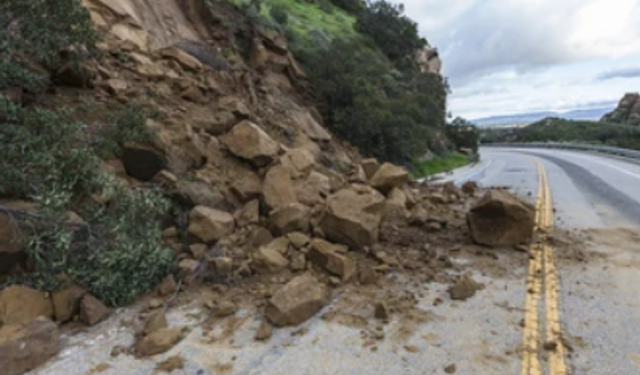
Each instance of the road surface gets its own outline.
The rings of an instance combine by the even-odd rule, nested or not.
[[[497,251],[490,256],[452,255],[455,264],[473,264],[473,277],[484,285],[484,289],[465,302],[450,301],[446,285],[398,281],[398,294],[415,297],[422,312],[409,321],[392,316],[390,323],[383,326],[368,317],[374,312],[359,291],[350,293],[348,289],[313,319],[298,327],[276,330],[272,339],[265,343],[253,340],[261,318],[250,308],[241,310],[235,317],[221,319],[204,331],[200,323],[201,305],[182,305],[169,311],[170,326],[187,326],[192,330],[183,341],[165,354],[143,359],[123,354],[113,358],[110,353],[115,346],[130,346],[134,339],[127,322],[136,314],[136,308],[123,309],[99,326],[64,336],[63,351],[51,362],[31,373],[41,375],[82,375],[159,374],[158,363],[176,354],[185,360],[184,367],[171,374],[208,375],[255,375],[439,374],[454,373],[460,375],[629,375],[640,374],[640,237],[635,232],[640,226],[640,166],[609,158],[561,151],[487,149],[481,151],[482,162],[446,177],[459,184],[471,179],[484,186],[506,186],[538,206],[540,226],[555,226],[568,231],[578,229],[589,240],[586,252],[573,254],[571,245],[558,240],[554,256],[533,256],[510,249]],[[356,306],[365,306],[365,319],[358,319]],[[326,320],[321,317],[336,311],[340,319]],[[384,332],[384,339],[371,341],[376,332]],[[551,254],[552,248],[537,253]]]

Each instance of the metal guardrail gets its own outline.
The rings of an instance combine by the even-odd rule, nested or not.
[[[583,151],[596,152],[613,155],[636,159],[640,159],[640,151],[608,146],[601,146],[558,142],[531,142],[529,143],[500,143],[482,144],[481,147],[519,148],[535,148],[558,149],[576,150]]]

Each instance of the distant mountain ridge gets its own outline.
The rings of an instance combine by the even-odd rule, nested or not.
[[[617,104],[611,101],[611,105],[594,108],[573,110],[564,112],[547,111],[527,112],[518,114],[494,116],[469,120],[473,123],[480,127],[503,125],[527,125],[541,120],[548,117],[559,117],[572,120],[590,120],[597,121],[604,115],[610,111]]]
[[[632,125],[640,125],[640,93],[626,93],[619,102],[617,107],[611,112],[604,115],[601,121]]]

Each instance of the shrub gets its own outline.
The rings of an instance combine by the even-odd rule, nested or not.
[[[275,21],[280,25],[282,26],[286,26],[288,22],[288,15],[286,7],[282,4],[275,4],[271,6],[270,11],[270,15],[273,19]]]
[[[156,217],[167,209],[167,203],[157,192],[146,190],[134,190],[123,187],[100,169],[100,161],[92,148],[87,144],[83,126],[71,119],[69,112],[63,110],[51,111],[40,109],[27,110],[16,106],[0,95],[0,198],[29,199],[38,205],[39,211],[36,215],[9,211],[18,222],[27,244],[27,252],[35,267],[35,272],[28,276],[28,280],[41,288],[54,289],[59,275],[64,274],[106,302],[114,305],[128,303],[138,294],[152,287],[171,270],[173,251],[161,246],[161,234]],[[64,218],[69,209],[81,216],[84,222],[80,224],[67,224]],[[108,203],[102,205],[91,197],[96,194],[108,198]]]
[[[44,77],[27,68],[27,62],[42,64],[47,68],[54,69],[62,63],[70,60],[79,61],[89,55],[95,43],[97,36],[94,30],[88,11],[81,5],[79,0],[3,0],[0,5],[0,89],[10,87],[20,86],[34,90],[41,89],[46,81]]]
[[[317,102],[329,125],[337,134],[359,148],[365,154],[375,156],[381,159],[406,164],[413,158],[425,153],[428,148],[433,129],[440,129],[444,126],[446,93],[442,79],[435,75],[430,75],[402,73],[396,70],[390,61],[365,39],[353,39],[349,40],[334,40],[327,48],[308,51],[302,57],[312,78]]]
[[[475,153],[477,153],[479,142],[479,132],[476,126],[472,123],[460,117],[457,117],[445,127],[445,133],[450,141],[451,141],[458,151],[463,148],[471,150]]]
[[[109,114],[107,123],[102,126],[98,129],[97,133],[92,136],[92,143],[99,155],[105,158],[121,156],[122,147],[128,142],[141,143],[150,143],[155,137],[154,129],[149,128],[146,124],[146,119],[145,112],[135,104],[129,104],[120,107]]]

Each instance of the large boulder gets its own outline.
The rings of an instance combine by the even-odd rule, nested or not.
[[[319,225],[329,240],[359,248],[373,244],[378,240],[379,228],[381,220],[381,211],[385,198],[375,190],[365,186],[345,188],[330,196],[327,200],[327,209],[320,221]]]
[[[290,205],[297,202],[295,188],[288,169],[282,165],[277,165],[269,169],[265,177],[263,192],[264,200],[267,206],[272,210]]]
[[[234,231],[235,223],[233,216],[226,212],[203,206],[197,206],[190,212],[189,219],[189,223],[188,232],[206,243],[211,241],[218,240]]]
[[[272,211],[269,217],[272,232],[276,235],[281,236],[296,231],[307,232],[309,228],[309,218],[311,214],[311,209],[303,204],[297,203],[293,203]]]
[[[48,318],[52,317],[54,312],[52,303],[45,293],[23,286],[15,285],[6,288],[0,292],[0,322],[4,324],[19,324],[31,321],[40,316],[44,316]]]
[[[340,253],[341,248],[335,245],[321,239],[314,239],[311,243],[310,249],[306,256],[310,261],[332,273],[341,277],[343,281],[347,281],[352,278],[356,271],[355,263],[343,254]]]
[[[148,181],[152,180],[154,176],[166,167],[165,159],[154,149],[147,146],[135,144],[128,144],[123,148],[122,161],[127,174],[140,181]]]
[[[19,375],[36,368],[47,361],[59,351],[59,332],[57,326],[49,319],[44,317],[40,317],[25,324],[7,325],[3,326],[0,332],[0,372],[4,375]]]
[[[409,178],[408,172],[403,168],[397,166],[390,163],[384,163],[375,173],[369,182],[371,186],[385,194],[395,188],[400,187],[407,182],[408,182]]]
[[[226,145],[233,154],[239,157],[247,160],[258,166],[263,166],[270,163],[276,156],[280,150],[280,146],[265,132],[257,125],[247,120],[244,120],[237,124],[226,134],[220,137],[221,142]]]
[[[297,325],[307,320],[320,310],[326,302],[327,295],[325,287],[310,275],[305,274],[294,278],[283,287],[275,293],[268,303],[265,309],[265,315],[271,322],[278,326],[282,326]]]
[[[514,196],[502,190],[489,190],[467,214],[467,222],[473,238],[477,243],[490,246],[510,246],[518,244],[531,238],[535,224],[535,211],[533,207],[521,201]]]

